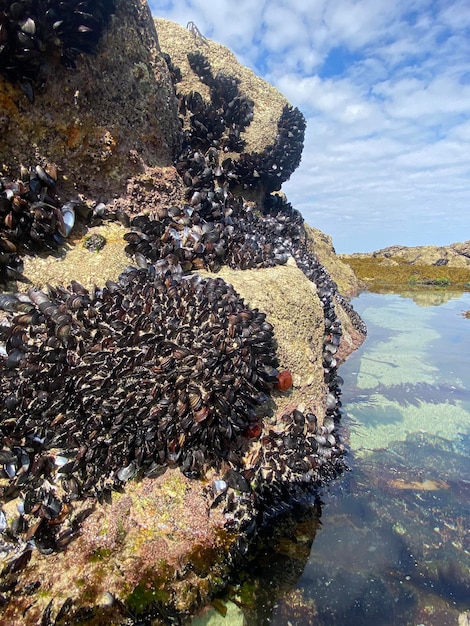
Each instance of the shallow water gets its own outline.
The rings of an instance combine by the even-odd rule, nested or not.
[[[461,315],[470,308],[470,294],[453,294],[435,290],[422,295],[363,294],[352,303],[368,326],[368,340],[339,370],[346,383],[343,388],[343,428],[350,445],[349,463],[352,469],[322,494],[322,502],[301,513],[298,523],[286,525],[283,532],[275,534],[231,590],[230,619],[223,619],[214,611],[197,624],[299,625],[456,626],[470,623],[470,322]]]

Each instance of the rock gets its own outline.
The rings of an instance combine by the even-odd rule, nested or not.
[[[168,55],[169,66],[177,81],[176,85],[183,121],[183,130],[200,131],[200,151],[205,152],[210,146],[218,149],[220,164],[224,158],[233,160],[231,177],[239,182],[242,194],[251,191],[254,199],[262,199],[265,193],[280,189],[282,183],[286,181],[299,164],[303,146],[305,119],[299,110],[291,106],[285,97],[247,68],[240,65],[233,54],[225,47],[167,20],[155,19],[162,51]]]
[[[209,39],[201,39],[185,28],[168,20],[156,18],[155,23],[162,51],[170,55],[172,64],[181,70],[182,78],[177,84],[177,89],[180,94],[187,95],[192,91],[199,91],[205,100],[209,102],[209,87],[203,82],[198,74],[192,71],[188,59],[188,53],[201,52],[209,61],[214,75],[220,72],[239,81],[239,87],[242,95],[248,95],[254,102],[253,119],[244,132],[242,137],[246,140],[245,152],[263,152],[267,147],[275,142],[278,122],[284,107],[289,105],[289,101],[274,87],[259,77],[250,69],[241,65],[235,56],[228,48]]]
[[[24,505],[10,479],[17,474],[7,449],[3,450],[5,470],[0,481],[3,492],[5,524],[16,525],[20,539],[14,545],[6,536],[2,556],[4,587],[3,623],[31,624],[91,619],[90,623],[126,623],[127,617],[154,608],[153,617],[190,614],[215,593],[237,558],[246,553],[260,520],[268,521],[281,513],[291,498],[304,496],[307,486],[337,475],[342,468],[342,447],[333,430],[339,417],[337,365],[364,340],[364,329],[336,288],[336,280],[348,296],[358,288],[353,275],[337,258],[328,236],[302,225],[298,215],[281,200],[280,207],[295,226],[291,250],[278,253],[280,264],[251,270],[223,266],[216,276],[232,284],[248,306],[266,313],[266,328],[274,327],[279,366],[292,372],[293,389],[273,391],[261,408],[259,431],[247,429],[235,456],[243,459],[235,471],[229,451],[218,467],[210,467],[204,480],[189,478],[173,467],[156,477],[127,481],[120,491],[95,498],[71,499],[63,509],[64,518],[58,521],[57,502],[40,492],[41,506],[27,505],[26,522],[17,516]],[[143,0],[117,0],[116,10],[94,55],[80,55],[74,71],[48,61],[46,82],[35,89],[32,103],[19,86],[0,78],[0,100],[4,106],[0,158],[5,179],[19,176],[20,165],[31,167],[39,161],[44,167],[43,179],[54,164],[58,165],[57,193],[65,200],[75,196],[90,214],[103,206],[122,222],[77,223],[55,256],[24,256],[23,288],[67,285],[76,280],[88,289],[116,280],[128,263],[147,266],[145,255],[131,260],[126,254],[123,236],[134,213],[159,219],[171,207],[201,203],[193,195],[196,182],[184,183],[185,156],[195,158],[188,147],[180,151],[182,138],[172,75],[182,79],[175,85],[184,99],[197,88],[205,99],[204,110],[210,117],[221,86],[228,89],[246,118],[239,136],[223,128],[210,153],[202,137],[203,152],[215,159],[232,158],[225,192],[258,219],[264,204],[280,200],[271,195],[298,165],[303,141],[303,117],[275,89],[238,64],[229,50],[160,19],[156,21],[163,50],[171,56],[164,61],[149,8]],[[47,456],[44,469],[51,481],[57,475],[51,464],[67,462],[55,451],[39,450]],[[101,250],[89,251],[83,244],[95,233],[107,240]],[[58,535],[60,551],[51,551],[44,538]],[[98,402],[112,401],[104,385]],[[117,473],[122,476],[133,471],[132,461]],[[290,454],[290,443],[295,440],[297,449],[298,460]],[[42,552],[26,543],[26,535],[43,548]],[[11,295],[1,300],[8,316]],[[104,352],[110,345],[100,345],[99,328],[96,350]],[[25,336],[14,333],[8,347]],[[233,113],[222,106],[226,122]],[[200,65],[204,80],[193,70]],[[41,448],[40,435],[34,445]]]
[[[470,258],[470,240],[465,242],[460,242],[454,243],[450,245],[450,248],[459,254],[464,256]]]
[[[45,85],[35,89],[34,102],[30,102],[18,85],[9,83],[0,75],[0,101],[2,110],[9,113],[1,117],[0,167],[4,174],[17,175],[20,165],[29,166],[38,162],[45,164],[55,161],[61,175],[60,186],[65,197],[78,193],[94,200],[107,202],[124,193],[128,179],[139,178],[148,169],[171,165],[181,139],[176,110],[177,104],[168,69],[159,51],[158,39],[146,0],[117,0],[115,11],[94,55],[80,55],[75,71],[58,64],[52,58],[47,64]]]
[[[362,285],[352,269],[337,256],[330,236],[313,227],[307,226],[306,229],[308,240],[308,247],[314,253],[336,283],[341,294],[349,298],[357,296],[361,290]]]
[[[347,263],[354,271],[359,279],[375,289],[389,288],[414,289],[423,286],[452,287],[464,290],[470,282],[470,275],[469,242],[451,244],[447,247],[429,246],[407,247],[398,245],[389,247],[370,253],[357,253],[350,255],[339,255],[340,260]]]
[[[376,258],[383,257],[387,259],[394,258],[401,259],[411,265],[446,265],[457,268],[469,268],[468,256],[470,258],[470,242],[456,243],[446,246],[421,246],[409,247],[397,245],[384,248],[371,253],[358,253],[351,255],[354,258],[365,258],[369,256]],[[447,263],[439,263],[443,258]]]

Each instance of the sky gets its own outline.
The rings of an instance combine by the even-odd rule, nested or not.
[[[470,239],[470,2],[466,0],[187,0],[149,1],[152,14],[186,25],[192,20],[205,36],[231,48],[240,62],[280,90],[304,114],[307,124],[302,162],[282,189],[293,206],[300,211],[307,223],[331,235],[337,253],[368,252],[392,245],[444,245]]]

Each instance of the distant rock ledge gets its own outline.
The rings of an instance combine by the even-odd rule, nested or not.
[[[449,267],[464,268],[470,268],[470,239],[469,241],[453,243],[448,246],[421,246],[409,247],[398,245],[391,246],[369,253],[355,253],[349,256],[353,258],[375,258],[382,257],[390,259],[396,258],[401,259],[410,265],[428,265],[441,266],[448,265]],[[339,255],[340,258],[344,258],[348,255]]]
[[[430,286],[451,287],[467,289],[470,287],[470,241],[452,243],[448,246],[428,246],[408,247],[397,245],[388,247],[369,253],[356,253],[349,255],[342,254],[338,257],[353,269],[358,279],[370,288],[381,288],[405,286],[423,287]]]

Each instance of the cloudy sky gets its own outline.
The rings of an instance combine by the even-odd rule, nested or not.
[[[204,35],[229,47],[243,64],[277,87],[308,119],[302,163],[283,188],[293,206],[301,211],[306,221],[331,235],[337,252],[370,251],[389,245],[442,245],[470,239],[470,2],[466,0],[165,0],[149,0],[153,14],[184,25],[193,20]]]

